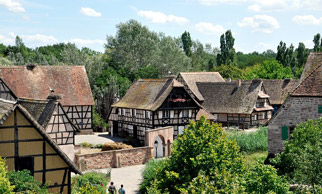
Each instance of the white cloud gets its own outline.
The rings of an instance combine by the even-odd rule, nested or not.
[[[100,17],[102,14],[99,12],[98,12],[91,8],[82,7],[80,10],[80,14],[81,13],[84,15],[92,17]]]
[[[43,45],[49,45],[53,44],[58,43],[58,41],[55,37],[51,35],[35,34],[33,35],[21,35],[21,37],[24,43],[29,46],[34,47],[40,46]]]
[[[0,6],[2,6],[6,7],[9,11],[16,12],[25,12],[25,10],[23,6],[22,7],[21,3],[18,2],[13,0],[0,0]]]
[[[303,15],[301,16],[297,15],[299,16],[294,16],[293,19],[294,22],[301,25],[318,25],[322,24],[322,17],[318,18],[314,17],[316,16],[310,15]]]
[[[84,46],[89,47],[91,45],[95,45],[100,44],[98,45],[102,45],[107,41],[97,39],[95,40],[86,39],[74,38],[76,39],[71,39],[67,41],[63,41],[66,42],[70,42],[74,43],[79,46],[84,47]]]
[[[238,26],[241,27],[249,27],[253,29],[253,31],[258,31],[266,33],[272,33],[274,30],[279,28],[279,24],[277,20],[274,17],[266,15],[256,15],[252,17],[246,17],[240,22],[238,22]]]
[[[195,27],[198,31],[209,35],[219,35],[223,34],[226,30],[223,26],[219,25],[213,25],[212,23],[206,22],[201,22],[197,24],[196,23]]]
[[[171,14],[169,15],[167,15],[161,12],[149,11],[137,11],[138,15],[145,18],[150,20],[154,23],[160,23],[162,24],[167,23],[171,23],[184,24],[189,23],[189,20],[187,18],[183,17],[176,16]]]
[[[244,5],[248,5],[248,10],[257,12],[264,11],[273,11],[294,10],[322,10],[322,0],[198,0],[200,4],[207,6],[211,6],[223,4],[232,4],[239,5],[243,4]]]

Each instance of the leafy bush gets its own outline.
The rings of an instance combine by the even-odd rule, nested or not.
[[[48,193],[47,189],[47,185],[44,185],[36,180],[34,178],[31,174],[30,176],[30,171],[26,170],[22,170],[24,171],[12,171],[8,172],[7,176],[11,184],[15,186],[14,191],[13,189],[14,192],[23,193],[29,193],[46,194]]]
[[[86,142],[84,142],[80,144],[81,146],[82,147],[93,148],[93,144]]]
[[[93,148],[102,149],[103,145],[104,144],[97,144],[93,146]]]
[[[14,186],[10,185],[9,178],[8,180],[7,173],[7,168],[5,164],[5,160],[0,157],[0,193],[3,194],[13,194],[13,192],[12,192],[14,188]]]
[[[108,125],[105,121],[96,111],[95,106],[93,109],[93,125],[94,131],[103,131],[103,128],[105,128],[105,131],[108,127]]]
[[[186,130],[174,142],[171,150],[172,156],[162,161],[153,161],[148,164],[143,174],[144,179],[141,188],[142,193],[156,192],[157,193],[199,193],[203,194],[210,193],[257,193],[257,191],[262,191],[262,193],[268,193],[272,191],[279,193],[286,193],[288,190],[287,182],[278,176],[276,172],[271,167],[260,164],[254,168],[250,168],[245,163],[236,141],[228,139],[226,133],[223,132],[221,125],[215,124],[211,124],[203,117],[197,122],[191,122]],[[262,183],[255,185],[255,182],[247,182],[256,179]]]
[[[322,118],[315,120],[310,120],[304,123],[299,124],[295,129],[291,135],[291,140],[285,142],[285,147],[283,152],[279,154],[272,160],[271,160],[274,165],[279,169],[279,173],[285,175],[293,182],[306,185],[309,185],[313,188],[317,186],[322,185],[322,124]]]
[[[247,132],[231,131],[227,132],[228,138],[232,140],[237,140],[236,141],[240,148],[240,151],[243,152],[252,153],[258,151],[267,151],[268,147],[268,131],[267,127],[261,127],[257,130],[258,131],[252,132],[245,133]]]
[[[98,193],[105,194],[106,192],[106,187],[110,179],[106,174],[102,173],[93,172],[89,172],[82,175],[73,177],[72,180],[73,189],[72,189],[74,194],[78,194],[83,193],[87,191],[94,194],[95,194],[97,190]]]

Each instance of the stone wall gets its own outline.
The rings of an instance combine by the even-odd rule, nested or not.
[[[298,124],[306,121],[310,119],[317,119],[322,117],[322,113],[318,113],[318,106],[322,104],[322,97],[289,97],[285,102],[280,108],[279,110],[269,123],[268,128],[268,152],[275,154],[281,152],[283,149],[282,130],[282,126],[294,127]]]
[[[78,154],[75,156],[76,160],[76,164],[81,171],[89,170],[93,169],[112,168],[110,167],[116,168],[135,165],[144,164],[149,161],[152,157],[152,147],[139,147],[137,148],[117,150],[105,151],[97,153],[87,154]]]

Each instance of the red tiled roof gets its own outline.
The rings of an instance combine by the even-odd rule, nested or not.
[[[7,85],[18,98],[25,98],[34,99],[45,100],[50,93],[50,89],[53,89],[55,95],[60,95],[61,99],[60,101],[63,106],[88,105],[94,105],[92,94],[86,71],[84,66],[36,66],[32,69],[29,69],[25,66],[7,66],[5,67],[0,67],[0,77]]]
[[[321,64],[315,68],[300,84],[292,93],[291,96],[312,96],[321,97],[322,95],[322,64]]]

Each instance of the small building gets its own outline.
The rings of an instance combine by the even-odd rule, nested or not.
[[[70,119],[77,125],[80,130],[92,130],[92,110],[94,102],[87,74],[84,66],[39,66],[30,64],[26,66],[4,66],[0,67],[0,91],[1,97],[10,100],[20,98],[46,100],[48,95],[53,94],[61,96],[60,103]]]
[[[182,72],[176,77],[177,81],[178,81],[184,85],[184,87],[189,94],[198,102],[201,104],[203,103],[204,99],[199,90],[197,86],[197,82],[201,83],[202,82],[226,82],[218,72]]]
[[[317,119],[322,117],[322,60],[321,63],[301,82],[285,101],[281,107],[269,122],[268,125],[268,150],[269,154],[274,154],[278,153],[282,151],[284,147],[283,141],[289,139],[290,135],[293,131],[297,124],[307,121],[309,119]],[[320,55],[321,58],[322,59],[322,55]]]
[[[71,193],[71,173],[73,172],[81,175],[81,173],[74,164],[51,138],[47,134],[44,129],[23,106],[15,102],[2,99],[0,99],[0,156],[6,159],[6,163],[9,171],[16,170],[16,171],[25,169],[29,170],[34,177],[43,184],[48,183],[49,192],[54,193]]]
[[[299,84],[299,80],[289,79],[280,79],[282,80],[274,79],[269,79],[267,80],[263,80],[262,79],[265,90],[270,97],[269,100],[274,109],[274,113],[278,110],[288,96]]]
[[[247,128],[252,126],[264,124],[266,122],[270,119],[274,108],[270,104],[269,97],[266,93],[261,80],[244,81],[238,80],[237,81],[227,82],[219,82],[201,83],[197,83],[198,88],[200,92],[204,99],[202,106],[209,112],[215,116],[217,122],[221,123],[225,126],[232,126],[230,125],[238,126],[243,128]]]
[[[65,153],[73,162],[75,155],[74,143],[75,141],[75,135],[81,131],[78,128],[69,118],[63,108],[59,101],[57,96],[50,95],[47,100],[20,99],[18,99],[17,103],[24,107],[43,128],[48,135]]]
[[[173,79],[140,79],[133,84],[122,99],[113,105],[109,118],[109,127],[112,134],[115,135],[127,137],[132,137],[139,140],[141,145],[145,145],[145,131],[168,126],[173,126],[173,139],[177,138],[178,134],[181,134],[191,120],[195,121],[197,114],[201,107],[189,94],[181,83]]]

